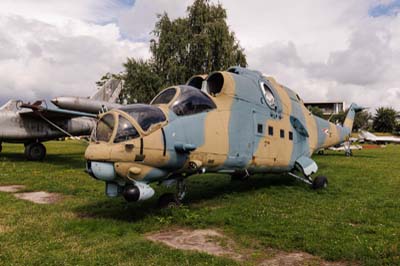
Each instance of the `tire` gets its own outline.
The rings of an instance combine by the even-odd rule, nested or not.
[[[238,171],[240,172],[236,172],[232,174],[231,175],[231,180],[232,182],[237,181],[244,181],[248,179],[249,179],[249,174],[245,173],[247,172]]]
[[[346,151],[345,154],[346,158],[347,157],[353,156],[351,149],[350,151]]]
[[[175,208],[180,206],[181,204],[181,203],[175,194],[171,193],[166,193],[162,195],[161,195],[159,199],[158,200],[158,208],[162,209],[165,208]]]
[[[325,188],[328,186],[328,181],[327,177],[323,176],[317,176],[313,181],[312,188],[315,190]]]
[[[46,150],[45,146],[41,143],[30,143],[32,144],[28,144],[25,148],[25,155],[28,160],[33,161],[41,161],[45,158],[46,154]]]

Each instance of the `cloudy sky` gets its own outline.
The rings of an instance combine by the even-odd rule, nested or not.
[[[400,109],[400,0],[349,0],[345,1],[329,0],[249,0],[245,1],[219,0],[227,10],[229,26],[236,34],[247,55],[249,67],[274,76],[277,80],[298,92],[306,101],[337,100],[349,103],[353,101],[372,108],[383,105]],[[96,92],[95,83],[105,72],[120,72],[126,57],[149,58],[148,41],[158,13],[166,12],[173,18],[185,15],[186,8],[193,0],[8,0],[0,0],[0,106],[10,98],[29,100],[49,98],[61,95],[77,95],[88,96]]]

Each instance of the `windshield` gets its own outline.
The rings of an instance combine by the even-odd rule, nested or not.
[[[121,110],[127,113],[134,118],[143,130],[146,131],[153,125],[166,121],[166,118],[163,112],[158,107],[149,105],[140,104],[136,104],[128,107],[121,108]]]
[[[168,104],[174,97],[176,93],[177,92],[175,88],[168,88],[162,92],[152,100],[151,104],[155,105],[156,104]]]
[[[195,114],[208,111],[216,108],[215,103],[204,93],[198,89],[190,86],[181,86],[181,92],[179,96],[176,100],[172,105],[172,109],[175,114],[179,116],[183,116]]]
[[[98,121],[98,122],[95,130],[93,135],[94,137],[95,138],[91,140],[97,141],[100,141],[109,142],[113,133],[114,129],[115,120],[113,115],[112,114],[108,114],[104,116]]]
[[[121,116],[119,116],[119,120],[117,133],[115,139],[114,138],[114,143],[118,143],[126,141],[139,137],[139,134],[135,127],[125,118]]]

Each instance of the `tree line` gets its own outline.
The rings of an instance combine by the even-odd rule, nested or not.
[[[353,131],[364,130],[379,132],[386,132],[391,133],[400,134],[400,122],[398,119],[400,116],[400,112],[397,112],[394,108],[390,107],[380,107],[375,109],[375,113],[373,116],[369,111],[364,110],[356,114],[353,127]],[[343,123],[345,118],[347,114],[347,111],[336,114],[331,116],[330,120],[334,122]],[[322,110],[319,108],[314,106],[308,109],[315,115],[323,118],[324,116]]]

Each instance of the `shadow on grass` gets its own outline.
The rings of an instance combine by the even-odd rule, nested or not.
[[[341,157],[346,158],[345,154],[343,153],[326,153],[322,155],[316,154],[314,154],[313,157]],[[349,157],[352,158],[377,158],[377,156],[371,155],[361,154],[353,153],[353,156]]]
[[[214,199],[223,195],[227,195],[235,193],[245,193],[271,187],[300,186],[292,177],[284,175],[264,176],[258,175],[250,178],[244,181],[230,181],[230,177],[214,175],[203,178],[201,176],[193,177],[193,180],[189,180],[188,187],[187,196],[184,201],[184,205],[189,205]],[[129,222],[139,221],[148,216],[165,216],[165,212],[157,207],[157,197],[160,193],[156,193],[152,200],[136,203],[126,203],[123,198],[115,199],[107,199],[95,203],[77,207],[75,211],[80,218],[100,218],[117,220]]]
[[[36,162],[28,161],[25,157],[24,153],[8,152],[0,153],[0,162],[27,162],[41,164],[46,165],[44,164],[49,164],[66,167],[64,166],[67,165],[72,168],[82,168],[83,171],[85,166],[85,161],[82,153],[69,153],[68,155],[64,154],[48,154],[43,161]]]

